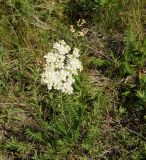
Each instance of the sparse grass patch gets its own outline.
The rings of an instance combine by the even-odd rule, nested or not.
[[[65,159],[70,160],[75,159],[79,160],[86,159],[125,159],[143,160],[146,156],[146,147],[145,143],[146,139],[145,129],[146,109],[145,107],[146,97],[145,89],[146,85],[145,65],[146,41],[144,34],[144,5],[143,1],[132,0],[129,4],[127,0],[117,1],[91,1],[89,6],[87,1],[77,0],[73,1],[41,0],[34,1],[22,0],[1,0],[0,5],[0,103],[0,159],[4,160],[10,159],[33,160]],[[74,92],[71,96],[55,90],[48,91],[47,86],[41,84],[41,75],[44,65],[44,55],[51,50],[53,43],[62,39],[72,47],[79,47],[84,70],[76,79],[74,86]],[[70,31],[70,25],[74,25],[77,30],[87,28],[88,32],[85,36],[81,37]],[[85,18],[86,22],[82,27],[77,25],[78,18]]]

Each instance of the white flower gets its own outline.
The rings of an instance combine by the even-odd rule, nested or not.
[[[45,58],[47,63],[51,62],[49,63],[51,63],[55,62],[57,57],[51,52],[48,53],[48,54],[43,57]]]
[[[71,60],[70,58],[67,66],[67,69],[70,69],[73,74],[77,75],[77,70],[81,70],[80,71],[82,70],[82,65],[80,61],[76,58],[72,58]]]
[[[41,75],[42,79],[41,80],[43,84],[47,84],[47,86],[49,90],[53,89],[60,90],[65,93],[69,94],[73,93],[73,88],[72,86],[75,81],[74,76],[78,74],[79,73],[77,72],[82,70],[82,65],[79,59],[78,60],[79,54],[79,50],[78,48],[74,48],[72,52],[73,53],[70,53],[71,49],[69,45],[66,44],[64,40],[54,43],[53,48],[48,54],[44,56],[46,60],[44,71]]]
[[[59,55],[58,53],[55,63],[54,61],[55,67],[60,69],[64,67],[65,56],[63,55]]]
[[[85,19],[79,19],[77,23],[77,24],[80,28],[82,26],[86,23]]]
[[[73,53],[74,57],[78,58],[79,56],[79,49],[78,48],[74,48]]]
[[[65,83],[63,83],[62,92],[69,94],[72,94],[73,92],[72,84],[67,82]]]
[[[75,29],[74,29],[73,25],[70,25],[70,31],[73,33],[75,33]]]
[[[64,40],[61,40],[61,41],[54,43],[53,48],[57,50],[58,50],[59,53],[64,55],[68,53],[71,49],[69,45],[66,44]]]

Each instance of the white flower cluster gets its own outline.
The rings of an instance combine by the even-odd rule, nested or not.
[[[89,29],[87,28],[82,28],[82,30],[78,31],[75,30],[73,25],[70,25],[70,30],[73,34],[74,32],[76,36],[79,37],[84,37],[89,31]],[[77,22],[77,26],[81,29],[80,27],[84,27],[82,26],[87,23],[86,22],[84,19],[79,19]]]
[[[78,71],[81,71],[82,69],[82,65],[79,59],[79,49],[77,48],[75,48],[72,50],[69,45],[66,44],[64,40],[61,40],[61,41],[54,43],[53,48],[48,54],[44,56],[46,60],[44,71],[41,76],[42,76],[42,82],[43,84],[47,84],[48,89],[50,90],[53,88],[57,90],[60,90],[65,93],[69,94],[73,93],[73,89],[72,84],[75,82],[74,75],[78,75]]]
[[[73,34],[74,32],[76,36],[79,37],[83,37],[89,32],[88,28],[84,28],[80,31],[77,31],[75,30],[73,25],[70,25],[70,30]]]

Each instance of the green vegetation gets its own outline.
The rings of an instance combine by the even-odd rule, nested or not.
[[[146,39],[145,35],[146,19],[145,5],[144,0],[123,0],[119,1],[113,0],[30,0],[0,0],[0,160],[6,160],[10,159],[15,160],[87,160],[91,159],[104,160],[144,160],[146,157]],[[74,86],[74,93],[71,95],[64,94],[56,90],[48,91],[47,86],[41,84],[41,75],[44,65],[44,55],[50,51],[54,42],[62,39],[71,46],[79,48],[84,69],[76,79]],[[78,36],[69,29],[71,24],[77,32],[88,30],[84,36]],[[79,19],[83,19],[87,22],[78,26]]]

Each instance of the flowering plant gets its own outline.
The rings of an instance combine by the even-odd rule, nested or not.
[[[43,84],[47,84],[47,86],[49,90],[53,89],[60,90],[65,93],[69,94],[73,93],[73,89],[72,85],[75,81],[74,76],[79,74],[77,72],[82,70],[82,66],[81,61],[77,58],[79,58],[79,49],[77,48],[73,48],[72,50],[70,46],[66,44],[64,40],[60,40],[62,41],[56,42],[54,43],[53,48],[48,54],[44,56],[46,60],[45,69],[44,67],[44,72],[41,74],[42,78],[41,80]]]

